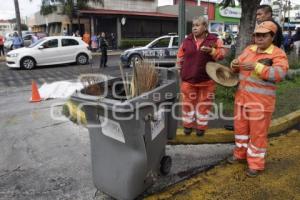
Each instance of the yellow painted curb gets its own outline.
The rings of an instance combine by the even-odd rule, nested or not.
[[[270,145],[268,149],[267,164],[267,168],[262,174],[255,178],[249,178],[245,175],[246,163],[242,163],[231,165],[223,162],[210,170],[178,183],[166,188],[162,191],[156,194],[151,195],[145,198],[147,200],[159,200],[166,199],[171,200],[175,199],[186,200],[213,199],[228,199],[232,200],[243,199],[300,199],[300,192],[299,188],[300,182],[300,173],[299,169],[300,165],[300,146],[298,145],[300,141],[300,132],[296,130],[292,130],[286,135],[270,139]]]
[[[199,137],[194,134],[188,136],[184,135],[182,127],[177,130],[177,134],[175,139],[169,141],[169,144],[202,144],[223,143],[227,143],[234,142],[234,132],[232,131],[228,131],[224,129],[208,129],[204,136],[205,137]],[[269,136],[272,136],[280,132],[282,132],[294,126],[298,123],[300,122],[300,110],[298,110],[282,117],[272,120],[271,125],[269,129]]]
[[[177,131],[175,140],[170,140],[168,143],[172,145],[179,144],[203,144],[226,143],[230,143],[234,142],[234,132],[223,129],[208,129],[203,137],[199,137],[194,134],[187,136],[183,133],[183,128],[178,128]],[[273,136],[277,133],[284,131],[294,126],[300,122],[300,110],[298,110],[282,117],[273,120],[269,129],[269,136]],[[68,107],[71,118],[76,120],[79,116],[81,123],[86,124],[85,115],[83,111],[77,109],[77,105],[70,100],[66,104]]]

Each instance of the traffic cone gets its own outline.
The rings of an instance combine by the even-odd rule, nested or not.
[[[32,81],[32,96],[30,102],[40,102],[41,100],[40,94],[39,93],[38,88],[35,82],[36,81]]]

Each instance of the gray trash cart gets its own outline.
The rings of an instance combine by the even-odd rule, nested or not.
[[[105,193],[117,199],[133,199],[143,193],[147,188],[153,184],[159,174],[169,174],[172,162],[170,157],[165,155],[165,148],[168,139],[172,139],[176,136],[177,122],[172,115],[178,116],[178,105],[177,105],[179,93],[177,70],[173,68],[159,68],[159,85],[151,91],[134,98],[127,100],[120,98],[114,98],[111,92],[112,90],[118,96],[122,82],[120,78],[114,78],[97,84],[106,84],[104,88],[110,88],[103,97],[87,95],[84,89],[75,93],[71,97],[72,101],[79,103],[85,113],[90,136],[93,178],[96,188]]]

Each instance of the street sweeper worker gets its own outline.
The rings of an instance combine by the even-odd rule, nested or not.
[[[265,158],[266,154],[268,129],[271,122],[272,113],[274,112],[276,93],[276,84],[284,79],[288,69],[288,60],[284,51],[272,44],[277,30],[276,24],[271,21],[264,21],[257,26],[254,32],[255,44],[247,47],[238,58],[233,60],[231,64],[232,70],[238,73],[240,82],[235,97],[234,109],[235,145],[236,145],[232,157],[228,158],[228,163],[234,163],[243,160],[247,160],[248,166],[246,174],[251,177],[256,176],[265,169]]]
[[[215,82],[207,75],[205,67],[208,62],[219,60],[224,58],[225,52],[223,48],[223,41],[212,34],[208,32],[208,22],[206,18],[202,17],[199,17],[193,20],[192,33],[185,38],[180,47],[177,56],[177,66],[180,71],[181,82],[182,106],[182,118],[185,135],[190,135],[195,127],[197,136],[203,136],[208,126],[209,113],[213,102],[215,90]]]

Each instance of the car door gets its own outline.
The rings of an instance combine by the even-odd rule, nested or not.
[[[39,57],[38,55],[39,64],[41,65],[45,65],[55,63],[61,62],[60,61],[61,52],[59,52],[59,40],[57,39],[49,39],[44,42],[38,47],[39,51]]]
[[[174,36],[173,38],[172,36],[170,47],[166,53],[166,62],[169,64],[173,64],[173,63],[175,64],[176,62],[178,49],[179,47],[178,40],[179,40],[178,36]]]
[[[155,62],[160,64],[162,63],[166,63],[166,54],[168,51],[169,46],[170,42],[170,37],[164,37],[159,39],[151,45],[149,50],[155,53],[150,54],[155,56],[151,58],[154,58]]]
[[[25,47],[27,47],[31,45],[32,41],[32,35],[25,35],[23,38],[23,42]]]
[[[64,54],[64,60],[67,62],[74,62],[76,60],[76,56],[79,48],[80,48],[79,43],[77,40],[70,38],[62,38],[61,41],[61,51],[63,56]]]

